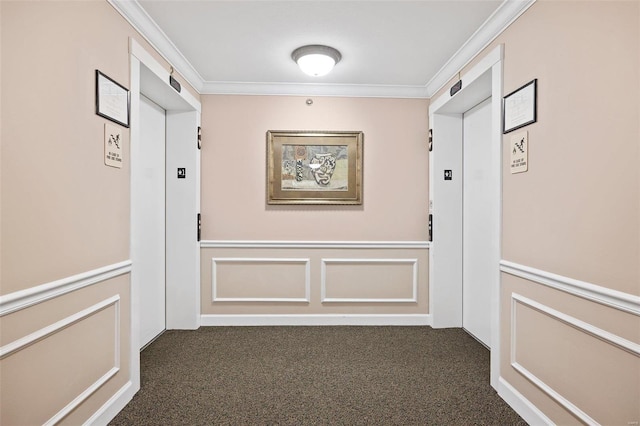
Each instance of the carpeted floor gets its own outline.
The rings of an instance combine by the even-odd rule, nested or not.
[[[141,390],[128,405],[110,424],[114,425],[527,425],[499,396],[489,385],[489,351],[460,329],[433,329],[426,327],[204,327],[196,331],[168,331],[141,353]]]

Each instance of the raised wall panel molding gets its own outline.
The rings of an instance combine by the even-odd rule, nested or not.
[[[565,397],[550,386],[518,362],[516,353],[517,335],[516,337],[517,323],[516,304],[521,304],[535,310],[576,329],[634,355],[640,358],[640,345],[566,314],[517,293],[511,293],[511,332],[510,363],[515,370],[563,407],[587,425],[599,425],[599,423]]]
[[[246,257],[244,258],[212,258],[212,302],[279,302],[310,303],[310,259],[306,258],[254,258]],[[217,297],[217,290],[218,285],[217,274],[217,265],[220,263],[244,263],[242,262],[263,263],[267,264],[290,263],[299,263],[305,265],[305,294],[304,298],[287,298],[243,297]]]
[[[430,314],[384,314],[376,315],[344,314],[290,315],[201,315],[201,326],[349,326],[427,326],[431,325]]]
[[[594,302],[639,316],[640,316],[640,297],[630,294],[614,290],[594,284],[566,277],[531,267],[504,260],[500,261],[500,270],[503,272],[583,298]]]
[[[105,281],[118,276],[130,273],[132,264],[131,259],[121,262],[65,278],[55,281],[5,295],[0,297],[0,317],[63,295],[79,289]]]
[[[429,249],[429,242],[425,241],[293,241],[257,240],[202,240],[200,248],[255,248],[259,249],[266,248],[282,248],[303,249],[307,248],[320,249],[324,248],[329,249]]]
[[[119,372],[119,368],[113,367],[95,382],[55,415],[43,424],[46,426],[52,426],[57,424],[65,417],[86,400],[109,380]]]
[[[111,306],[115,306],[115,318],[114,329],[115,333],[114,346],[114,359],[113,366],[105,373],[47,421],[44,425],[55,425],[81,404],[120,371],[120,295],[115,295],[79,312],[34,332],[26,336],[0,347],[0,360],[15,354],[23,349],[47,338],[58,332],[71,326]]]
[[[548,306],[516,293],[511,295],[512,301],[512,333],[511,356],[512,362],[515,362],[515,331],[517,318],[515,312],[515,305],[519,303],[537,311],[545,314],[563,323],[619,348],[628,352],[640,358],[640,344],[635,343],[605,330],[554,309]]]
[[[361,259],[321,259],[321,302],[324,303],[417,303],[418,275],[418,259],[399,259],[395,258],[383,259]],[[326,269],[328,264],[349,264],[360,265],[367,264],[371,265],[380,264],[408,264],[412,266],[412,297],[408,298],[345,298],[327,297],[326,284]]]
[[[482,25],[444,65],[426,85],[427,91],[427,97],[432,97],[457,73],[463,68],[497,37],[513,22],[529,8],[537,0],[505,0],[487,20]]]
[[[101,302],[57,322],[34,332],[26,336],[0,347],[0,360],[5,358],[17,352],[22,349],[48,337],[57,332],[63,329],[81,321],[86,318],[114,304],[119,311],[119,305],[120,295],[115,295]],[[119,321],[119,315],[116,315],[117,321]],[[119,327],[117,327],[117,334],[119,334]],[[119,339],[116,339],[118,346],[119,344]],[[119,360],[117,364],[119,365]]]
[[[191,86],[199,92],[202,90],[203,80],[198,72],[169,38],[159,27],[137,1],[125,0],[107,0],[134,28],[137,32],[141,34],[161,56],[171,64],[177,72],[183,76]]]

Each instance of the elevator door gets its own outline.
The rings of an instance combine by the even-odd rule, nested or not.
[[[142,237],[133,244],[140,244],[142,248],[138,258],[133,260],[137,263],[136,272],[140,274],[138,282],[140,283],[139,294],[140,330],[140,348],[144,347],[165,330],[166,318],[165,313],[166,305],[165,292],[165,196],[166,188],[165,177],[166,111],[147,98],[141,95],[140,100],[140,155],[141,169],[140,184],[145,198],[136,204],[144,210],[140,216],[144,218],[138,225]]]
[[[491,284],[492,271],[499,266],[492,264],[491,253],[487,246],[491,240],[491,229],[488,225],[491,220],[491,209],[487,201],[491,189],[489,176],[491,164],[491,97],[464,113],[463,118],[463,328],[489,348],[491,340]]]

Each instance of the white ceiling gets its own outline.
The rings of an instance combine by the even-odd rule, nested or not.
[[[532,0],[352,1],[318,0],[288,1],[141,0],[134,1],[110,0],[176,68],[200,93],[311,94],[377,96],[428,97],[494,37],[525,8]],[[301,72],[291,58],[291,51],[306,44],[326,44],[342,52],[342,60],[328,76],[310,78]]]

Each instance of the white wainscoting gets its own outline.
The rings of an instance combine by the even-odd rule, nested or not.
[[[550,317],[604,342],[608,343],[619,349],[624,350],[640,358],[640,345],[635,343],[583,321],[516,293],[511,294],[511,333],[510,362],[512,367],[519,373],[526,378],[548,396],[586,424],[595,426],[599,423],[551,386],[538,377],[522,365],[517,358],[517,328],[518,324],[517,305],[520,304]]]
[[[203,269],[202,291],[204,300],[210,300],[201,309],[201,322],[202,326],[319,325],[431,325],[431,317],[428,311],[428,250],[431,244],[426,241],[346,241],[210,240],[201,242],[203,262],[212,259],[211,270]],[[262,275],[261,267],[283,264],[283,269],[275,268]],[[306,276],[302,276],[301,262],[306,264]],[[233,270],[234,264],[246,270]],[[296,279],[300,282],[299,287],[291,282]],[[279,282],[282,277],[288,279],[286,283]],[[293,260],[299,264],[286,265]]]
[[[120,358],[120,343],[121,339],[120,326],[120,295],[115,295],[74,314],[38,330],[30,334],[5,345],[0,348],[0,360],[17,354],[22,350],[48,338],[59,332],[72,326],[112,306],[115,308],[114,319],[114,334],[115,336],[113,349],[114,353],[113,365],[106,372],[48,420],[43,424],[48,425],[55,425],[86,400],[109,380],[119,372],[121,363]]]
[[[532,299],[516,293],[511,294],[510,364],[516,371],[545,394],[585,424],[598,425],[599,423],[578,406],[524,366],[518,359],[516,350],[518,342],[517,331],[518,322],[517,305],[524,306],[596,339],[640,358],[640,345],[636,343],[567,314]],[[640,316],[640,297],[601,286],[508,261],[502,260],[499,267],[502,272],[524,279],[535,285],[541,285],[620,311]],[[499,393],[529,424],[550,424],[554,423],[501,376],[499,382]]]
[[[303,302],[308,303],[310,299],[310,259],[306,258],[261,258],[244,257],[240,258],[212,258],[212,302],[294,302],[298,303]],[[247,297],[218,297],[218,289],[226,283],[220,281],[218,274],[218,269],[220,264],[241,264],[245,270],[254,265],[279,265],[284,269],[287,265],[296,264],[300,264],[304,265],[304,274],[299,281],[304,292],[304,297],[263,297],[259,296]],[[279,273],[285,276],[288,275],[286,270],[282,269]]]
[[[376,315],[370,314],[338,314],[268,315],[220,315],[206,314],[201,317],[201,326],[431,326],[431,318],[429,314],[380,314]]]
[[[418,281],[418,259],[400,259],[394,258],[380,259],[331,258],[333,259],[321,259],[321,303],[417,303]],[[332,297],[327,295],[327,270],[332,264],[337,265],[346,265],[362,266],[366,265],[370,268],[377,269],[377,273],[380,277],[385,271],[385,267],[391,265],[397,268],[397,265],[408,265],[411,269],[411,280],[410,285],[411,291],[411,295],[407,297],[383,298],[361,297]],[[386,267],[388,273],[390,271]]]
[[[4,359],[13,355],[17,355],[22,350],[52,336],[62,330],[72,326],[112,306],[115,310],[114,333],[114,356],[113,365],[102,375],[47,421],[45,425],[52,425],[57,423],[80,405],[120,371],[121,365],[121,325],[120,320],[121,314],[120,295],[115,295],[100,302],[5,345],[0,348],[0,359]],[[5,316],[86,287],[92,286],[131,272],[132,266],[131,259],[120,262],[12,293],[0,297],[0,317]],[[130,380],[123,388],[98,410],[85,424],[107,424],[131,399],[135,392]]]

